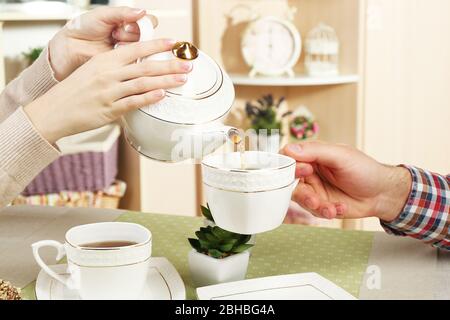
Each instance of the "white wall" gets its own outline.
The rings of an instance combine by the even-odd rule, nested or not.
[[[366,35],[364,117],[364,150],[381,161],[394,164],[412,164],[446,174],[450,172],[450,11],[450,0],[368,0],[368,23]]]
[[[363,150],[382,162],[393,164],[411,164],[445,174],[450,172],[450,0],[365,0],[367,7],[366,17],[365,44],[363,59],[364,73],[362,142]],[[364,219],[358,226],[366,230],[381,230],[378,219]]]
[[[3,50],[5,58],[6,80],[8,82],[16,77],[22,66],[22,52],[28,51],[31,48],[41,46],[45,46],[57,31],[61,28],[62,24],[59,22],[5,22],[3,29]]]

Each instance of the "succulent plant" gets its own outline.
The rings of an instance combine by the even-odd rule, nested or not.
[[[206,207],[202,206],[201,207],[201,211],[203,216],[208,220],[214,223],[215,222],[213,217],[211,213],[211,211],[209,207],[209,205],[208,203]]]
[[[209,226],[207,227],[201,227],[200,230],[195,233],[198,239],[189,238],[188,240],[192,247],[199,253],[204,254],[217,259],[225,258],[232,255],[241,253],[254,246],[248,243],[251,237],[250,235],[244,235],[231,232],[224,230],[217,226],[213,227]]]

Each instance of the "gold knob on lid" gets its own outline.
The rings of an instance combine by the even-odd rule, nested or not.
[[[188,42],[177,42],[172,49],[172,53],[178,58],[185,60],[194,60],[198,57],[199,53],[197,48],[192,44]]]

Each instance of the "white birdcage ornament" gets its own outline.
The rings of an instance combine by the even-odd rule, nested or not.
[[[331,27],[321,22],[319,25],[309,32],[308,36],[305,43],[305,50],[306,54],[305,59],[305,65],[307,74],[311,76],[333,76],[339,74],[339,42],[335,30]]]

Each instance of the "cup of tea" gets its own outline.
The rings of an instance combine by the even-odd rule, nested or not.
[[[64,244],[53,240],[46,240],[37,242],[32,245],[33,254],[37,263],[47,274],[71,289],[77,290],[82,299],[93,300],[120,300],[137,299],[143,291],[148,274],[152,245],[152,235],[149,230],[139,224],[119,222],[105,222],[76,226],[67,231]],[[69,277],[63,277],[52,270],[42,259],[39,254],[39,249],[43,247],[54,247],[57,251],[57,261],[67,255],[67,260]]]
[[[242,234],[255,234],[273,230],[282,224],[288,210],[292,194],[298,182],[295,178],[296,161],[289,157],[279,154],[255,151],[242,152],[217,154],[205,158],[202,162],[202,175],[206,198],[210,207],[215,223],[220,227],[229,231]]]

